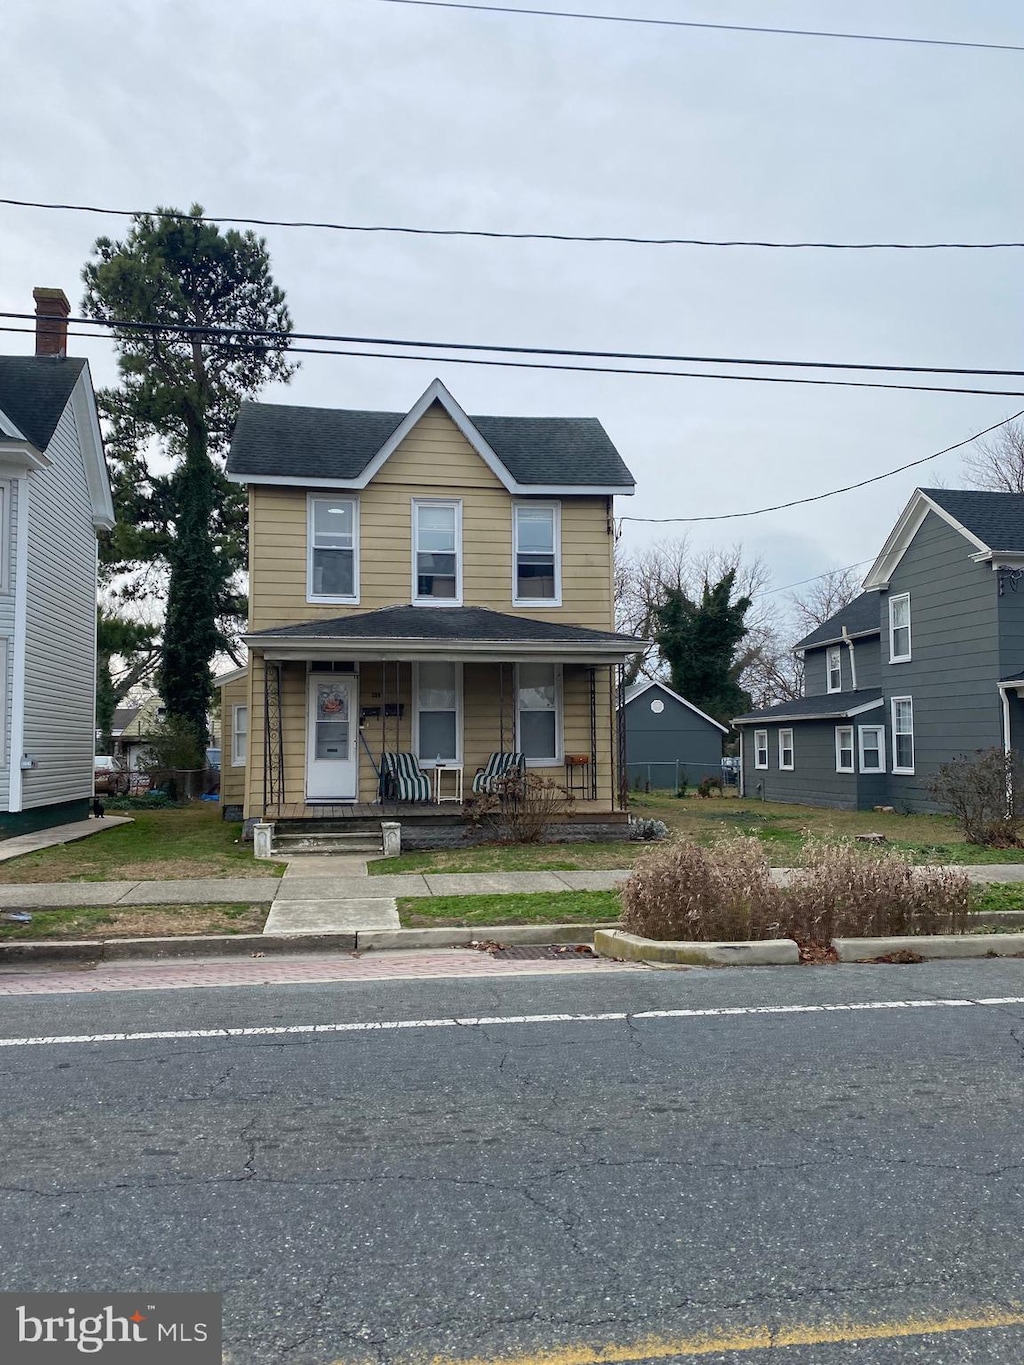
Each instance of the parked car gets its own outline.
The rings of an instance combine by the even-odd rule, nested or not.
[[[94,795],[124,795],[128,793],[130,778],[126,769],[116,757],[105,755],[96,755],[94,761]]]

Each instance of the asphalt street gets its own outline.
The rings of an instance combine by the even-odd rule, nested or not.
[[[215,1290],[225,1293],[226,1360],[238,1365],[543,1360],[549,1365],[659,1360],[825,1365],[1024,1361],[1024,1142],[1024,1003],[1022,961],[419,980],[31,996],[0,1000],[0,1289]],[[893,1001],[893,1008],[749,1012],[778,1006],[862,1005]],[[46,1039],[155,1031],[174,1036],[71,1042]],[[272,1032],[200,1038],[197,1032],[227,1028]],[[336,1031],[283,1033],[320,1023]],[[644,1011],[694,1011],[644,1019]]]

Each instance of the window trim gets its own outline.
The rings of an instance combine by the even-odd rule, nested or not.
[[[306,602],[317,603],[359,605],[360,599],[360,498],[347,493],[332,495],[310,492],[307,496],[307,573]],[[315,548],[314,507],[317,502],[340,502],[349,502],[353,509],[352,533],[353,539],[353,593],[348,595],[315,594],[314,589],[314,573],[313,560]]]
[[[769,756],[768,733],[767,729],[754,730],[754,770],[765,771],[769,769]],[[759,761],[763,752],[764,762]]]
[[[563,667],[561,663],[550,664],[554,672],[555,702],[555,756],[551,758],[534,758],[524,757],[525,767],[556,767],[564,765],[564,686]],[[523,752],[520,715],[521,711],[519,699],[520,691],[521,666],[518,662],[515,666],[515,694],[514,698],[515,718],[516,752]],[[536,663],[544,663],[539,659]]]
[[[793,728],[780,728],[778,732],[778,755],[780,771],[793,771],[795,756],[794,733]],[[784,750],[788,747],[791,761],[787,764],[784,760]],[[789,745],[785,745],[783,739],[785,735],[789,735]]]
[[[416,606],[435,607],[463,606],[463,499],[457,498],[413,497],[411,504],[411,603]],[[421,506],[435,506],[452,507],[455,511],[456,595],[452,598],[418,597],[417,541],[418,529],[418,513]]]
[[[842,645],[829,646],[826,652],[826,684],[828,694],[842,692]],[[839,681],[837,686],[832,686],[832,659],[834,655],[838,662],[838,669]]]
[[[909,592],[893,595],[888,599],[889,621],[889,663],[894,664],[910,661],[912,656],[911,596]],[[893,610],[895,603],[906,601],[907,607],[907,623],[905,628],[907,632],[907,650],[905,654],[897,655],[894,651],[894,639],[895,627],[893,617]]]
[[[232,721],[231,728],[231,767],[245,767],[247,762],[249,727],[248,714],[249,710],[248,703],[240,703],[232,705],[231,716]],[[243,732],[246,740],[246,754],[240,757],[238,750],[238,738]],[[245,712],[245,724],[244,731],[240,731],[238,724],[239,712]]]
[[[835,751],[836,773],[852,774],[856,771],[855,727],[851,725],[835,726]],[[841,752],[848,747],[850,754],[850,766],[843,766],[841,760]],[[843,733],[849,733],[849,745],[842,745],[839,736]]]
[[[914,775],[916,759],[913,696],[895,696],[890,699],[890,718],[893,738],[892,743],[892,758],[891,773],[898,775]],[[912,762],[910,767],[898,766],[897,761],[898,751],[897,734],[910,734]],[[896,704],[902,702],[910,703],[910,731],[898,732],[896,728]]]
[[[464,738],[463,734],[464,712],[464,665],[457,661],[440,659],[431,662],[446,663],[455,670],[456,682],[456,706],[455,710],[456,754],[454,758],[442,759],[442,765],[462,765],[464,761]],[[422,770],[435,770],[437,766],[436,758],[420,758],[420,685],[421,663],[417,661],[413,665],[412,692],[412,750]]]
[[[886,740],[884,724],[877,724],[858,725],[858,751],[859,771],[863,774],[884,774],[886,770]],[[864,754],[865,750],[864,737],[867,731],[876,731],[879,736],[878,748],[880,767],[869,767],[865,765]]]
[[[537,500],[533,499],[513,501],[512,540],[512,601],[514,606],[524,606],[557,608],[563,605],[562,586],[561,499]],[[518,593],[518,535],[519,513],[521,508],[538,509],[551,509],[553,513],[554,598],[542,598],[520,597]]]

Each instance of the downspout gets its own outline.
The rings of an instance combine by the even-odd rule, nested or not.
[[[1012,771],[1009,762],[1011,751],[1010,711],[1008,690],[1004,684],[998,682],[997,686],[1001,699],[1002,709],[1003,742],[1004,754],[1007,760],[1006,771],[1006,794],[1007,814],[1011,816],[1014,806],[1014,799]]]
[[[849,635],[848,628],[844,625],[842,628],[842,634],[843,642],[848,646],[851,672],[852,690],[857,691],[857,680],[854,642]]]
[[[745,797],[744,751],[743,750],[744,732],[743,727],[739,727],[739,751],[740,763],[738,789],[738,795],[741,800]]]
[[[27,635],[29,504],[29,478],[27,474],[16,479],[17,492],[14,602],[14,615],[10,750],[8,757],[9,777],[8,811],[14,813],[23,810],[23,774],[21,763],[24,754],[25,734],[25,694]],[[95,723],[94,718],[90,728],[93,749],[95,749]]]

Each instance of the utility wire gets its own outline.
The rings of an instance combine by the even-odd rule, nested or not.
[[[400,225],[348,224],[329,221],[288,220],[220,215],[198,215],[168,210],[133,210],[92,205],[31,201],[0,197],[0,205],[46,210],[85,213],[136,219],[146,214],[184,221],[247,226],[313,229],[362,234],[398,234],[415,236],[568,243],[796,250],[872,251],[877,250],[917,251],[958,250],[983,251],[1023,248],[1024,241],[963,242],[959,241],[899,242],[776,241],[770,240],[590,235],[532,231],[524,232]]]
[[[822,501],[881,481],[955,451],[1024,416],[1024,408],[1001,421],[941,450],[864,480],[819,494],[771,506],[743,512],[693,517],[668,517],[660,518],[624,516],[619,519],[624,522],[655,523],[687,523],[712,522],[756,516]]]
[[[731,364],[755,367],[869,371],[889,374],[907,373],[1024,378],[1024,370],[844,362],[638,352],[627,352],[448,341],[302,332],[173,323],[153,323],[131,320],[117,321],[80,317],[67,319],[73,325],[99,327],[114,331],[137,331],[155,333],[174,332],[189,336],[234,339],[241,335],[270,340],[276,344],[288,345],[291,340],[324,341],[351,344],[439,350],[477,351],[501,354],[562,357],[591,360],[629,360],[662,363]],[[0,311],[0,317],[31,321],[42,315]],[[48,321],[63,321],[58,316],[43,318]]]
[[[688,21],[663,18],[594,13],[471,3],[466,0],[377,0],[378,3],[399,4],[429,8],[594,21],[674,28],[823,38],[943,47],[1018,52],[1024,52],[1024,45],[1020,45],[850,32],[825,31],[790,28]]]
[[[753,594],[752,600],[757,600],[763,597],[776,594],[826,578],[834,574],[840,574],[848,572],[874,562],[873,560],[869,559],[851,565],[829,570],[817,575],[792,583]]]
[[[295,346],[288,344],[287,353],[417,362],[435,365],[462,365],[602,375],[606,374],[662,378],[674,378],[770,384],[794,384],[808,386],[849,387],[862,389],[942,393],[963,395],[1024,398],[1024,390],[998,390],[961,386],[910,384],[768,375],[745,375],[710,372],[619,367],[446,355],[425,355],[358,349]],[[215,339],[210,344],[225,350],[254,350],[254,345]],[[111,340],[97,333],[69,332],[69,336],[92,340]],[[34,332],[32,328],[0,326],[0,332]],[[0,312],[0,317],[27,317],[31,315]],[[156,330],[173,331],[174,327],[164,327]],[[128,324],[115,324],[120,329]]]

